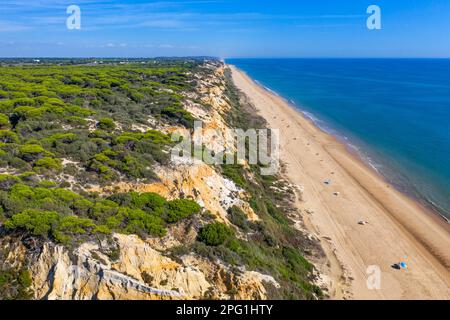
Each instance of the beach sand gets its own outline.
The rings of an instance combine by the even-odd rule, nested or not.
[[[319,238],[327,257],[326,262],[314,264],[325,276],[323,280],[329,284],[331,299],[450,299],[450,232],[448,226],[412,199],[396,190],[391,186],[336,139],[318,128],[280,97],[266,90],[257,84],[244,73],[233,66],[229,66],[231,70],[234,83],[248,97],[260,114],[268,123],[268,127],[280,130],[281,161],[286,164],[286,176],[293,184],[303,188],[302,197],[297,203],[306,227]],[[367,280],[372,273],[367,273],[367,268],[374,265],[381,269],[380,289],[368,289]],[[407,262],[407,270],[397,270],[391,266],[401,261]],[[369,222],[364,225],[357,224],[361,220]],[[323,183],[329,179],[330,184]]]

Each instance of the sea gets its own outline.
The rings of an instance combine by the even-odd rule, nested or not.
[[[449,221],[450,217],[450,59],[308,59],[226,59],[226,63],[235,65],[261,85],[284,98],[323,130],[335,136],[344,143],[364,161],[398,189],[414,198],[438,213]]]

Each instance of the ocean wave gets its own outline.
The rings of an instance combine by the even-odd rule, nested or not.
[[[257,80],[254,80],[258,85],[262,87],[266,90],[275,95],[279,97],[283,97],[275,91],[268,87],[263,84]]]
[[[340,133],[335,130],[326,122],[318,118],[311,113],[307,111],[301,109],[296,106],[297,109],[308,119],[312,122],[320,129],[326,133],[334,136],[340,138]]]

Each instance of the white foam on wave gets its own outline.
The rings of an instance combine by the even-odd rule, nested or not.
[[[311,113],[307,111],[300,109],[297,107],[304,116],[312,122],[320,129],[326,133],[338,137],[340,136],[338,132],[333,129],[324,121],[318,118]]]
[[[366,153],[359,147],[347,141],[350,141],[348,137],[344,136],[343,138],[345,141],[345,145],[355,153],[356,153],[359,158],[365,163],[368,165],[379,174],[381,174],[381,170],[383,166],[383,165],[377,162]]]
[[[311,121],[318,127],[323,131],[335,137],[339,140],[352,151],[365,163],[369,166],[379,174],[382,174],[383,165],[374,160],[365,152],[364,152],[362,148],[354,144],[352,140],[347,136],[340,133],[336,130],[329,127],[325,121],[319,119],[311,113],[307,111],[299,109],[305,117]]]
[[[255,80],[255,82],[266,90],[275,95],[279,97],[280,97],[282,96],[275,91],[259,82],[260,81]]]

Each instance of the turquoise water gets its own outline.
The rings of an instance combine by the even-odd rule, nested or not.
[[[235,65],[261,84],[274,91],[292,103],[325,130],[337,136],[355,150],[369,164],[383,175],[398,188],[432,207],[450,219],[450,59],[278,59],[227,59],[227,63]]]

